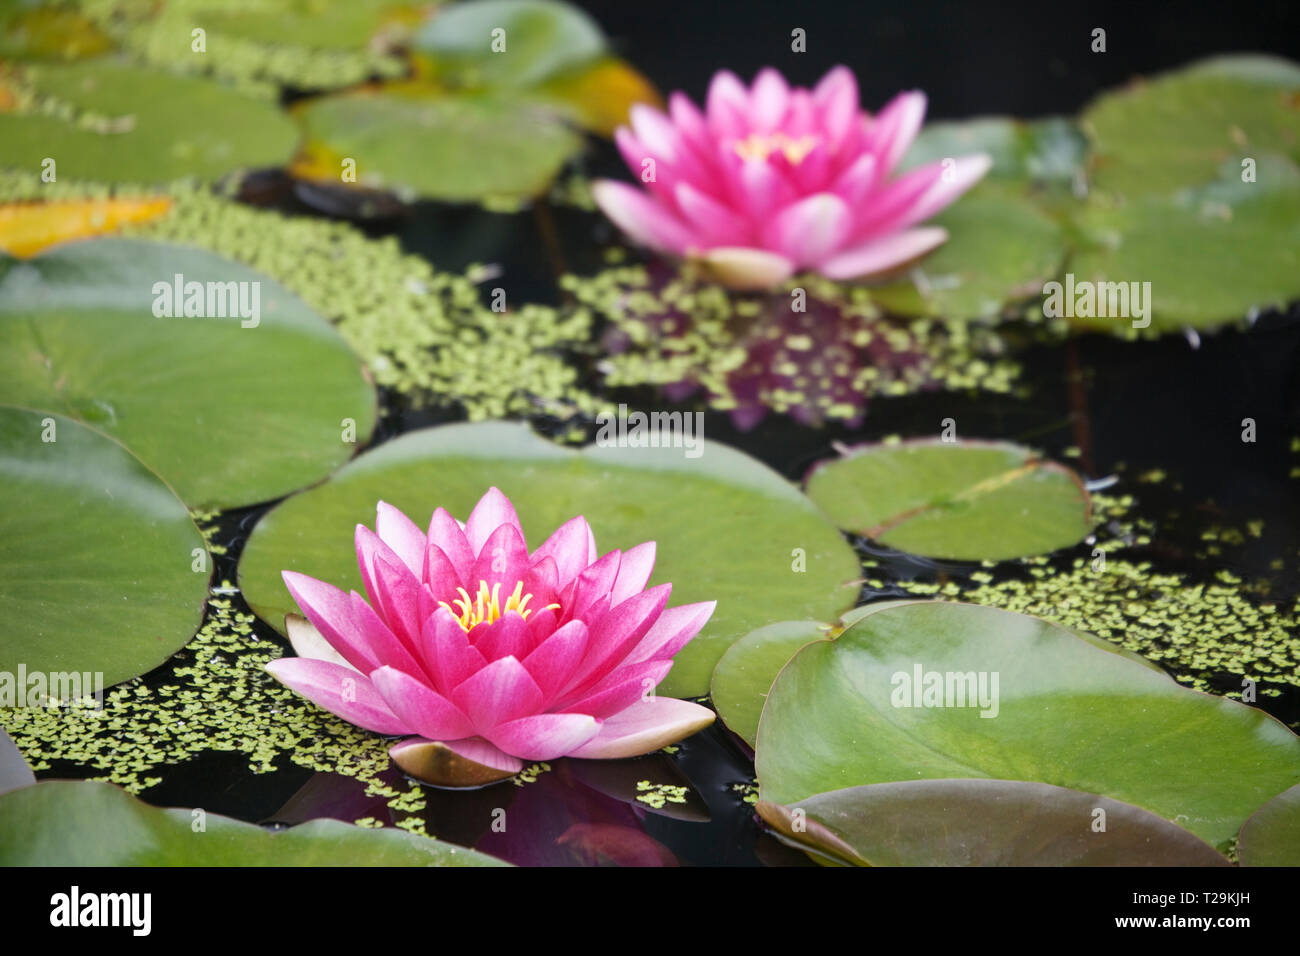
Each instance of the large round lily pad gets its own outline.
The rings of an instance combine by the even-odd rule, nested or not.
[[[829,626],[818,621],[783,621],[758,628],[732,644],[717,662],[711,680],[711,700],[720,717],[729,729],[753,747],[764,702],[772,683],[780,669],[804,644],[827,637]]]
[[[0,165],[41,173],[46,157],[54,159],[58,176],[102,182],[160,183],[184,177],[214,178],[237,169],[281,165],[291,156],[298,134],[292,121],[271,99],[254,99],[217,82],[102,58],[64,65],[43,65],[26,69],[23,77],[41,94],[66,106],[67,114],[0,112],[0,142],[5,143]]]
[[[1300,296],[1300,165],[1276,154],[1259,153],[1254,160],[1253,181],[1243,181],[1240,161],[1230,158],[1224,163],[1217,181],[1170,195],[1145,195],[1120,202],[1104,195],[1093,200],[1077,215],[1081,246],[1069,264],[1077,288],[1098,290],[1096,305],[1082,308],[1076,292],[1072,321],[1078,325],[1127,333],[1127,329],[1148,327],[1154,331],[1176,331],[1186,326],[1205,328],[1241,319],[1252,311],[1285,304]],[[1142,309],[1123,309],[1123,292],[1132,303],[1135,292],[1141,296]],[[1102,289],[1106,290],[1106,315],[1099,315]]]
[[[890,445],[866,445],[841,458],[817,465],[806,481],[808,495],[840,526],[900,550],[935,558],[958,560],[998,560],[1045,553],[1076,544],[1092,531],[1089,497],[1080,479],[1066,467],[1042,459],[1028,449],[1002,442],[917,440]]]
[[[412,37],[411,46],[416,55],[429,63],[432,73],[441,83],[462,87],[530,87],[567,70],[581,66],[602,55],[607,45],[602,31],[592,18],[575,6],[553,0],[480,0],[476,2],[454,4],[436,12]]]
[[[958,777],[1034,781],[1105,796],[1149,810],[1222,849],[1257,806],[1300,781],[1300,739],[1263,711],[1182,687],[1168,677],[1100,648],[1047,621],[984,606],[919,601],[868,615],[833,640],[807,644],[782,670],[769,693],[757,735],[756,766],[763,800],[792,807],[818,793],[869,784]]]
[[[1246,822],[1239,835],[1238,851],[1241,864],[1251,866],[1300,866],[1300,784],[1278,795],[1258,809]]]
[[[1227,866],[1229,860],[1194,835],[1148,811],[1102,796],[1034,782],[978,779],[951,779],[886,783],[852,787],[809,797],[795,808],[760,802],[757,811],[786,838],[839,861],[874,866]]]
[[[361,587],[353,540],[356,523],[373,524],[377,500],[386,500],[423,524],[438,505],[463,519],[487,488],[496,485],[514,502],[532,547],[574,515],[583,514],[592,525],[601,552],[655,539],[658,559],[651,583],[673,582],[672,605],[717,599],[717,610],[702,632],[677,655],[675,666],[659,690],[668,696],[706,695],[713,666],[730,642],[755,627],[789,617],[833,619],[853,601],[853,590],[843,586],[860,573],[857,558],[838,533],[797,489],[760,463],[725,446],[703,442],[698,458],[686,458],[686,448],[626,448],[591,446],[579,452],[554,445],[517,423],[456,424],[409,433],[359,457],[325,482],[284,502],[259,521],[243,553],[239,573],[244,594],[258,615],[279,628],[296,608],[281,580],[281,570],[297,570],[347,589]]]
[[[1274,57],[1249,55],[1214,58],[1102,95],[1085,110],[1080,121],[1092,140],[1091,180],[1097,189],[1133,196],[1152,193],[1168,193],[1183,187],[1200,185],[1214,178],[1225,159],[1235,162],[1274,151],[1300,162],[1300,107],[1296,96],[1300,88],[1300,66]]]
[[[872,602],[844,613],[834,625],[812,621],[793,621],[779,622],[756,629],[738,640],[729,647],[715,666],[711,683],[711,701],[725,725],[753,748],[763,706],[779,672],[798,650],[810,642],[834,637],[865,617],[883,610],[910,603],[924,603],[905,599]],[[1115,653],[1163,674],[1164,670],[1157,664],[1094,635],[1071,630],[1079,637],[1111,653]]]
[[[0,796],[0,866],[498,866],[507,864],[483,853],[392,828],[367,829],[332,820],[316,820],[279,832],[218,815],[190,809],[161,809],[149,806],[110,784],[87,781],[47,781]]]
[[[324,477],[369,438],[375,419],[375,395],[360,362],[333,327],[278,283],[248,268],[200,249],[112,238],[62,245],[26,262],[0,258],[0,401],[52,410],[83,420],[118,438],[193,506],[238,506],[276,497]],[[156,315],[157,285],[174,287],[179,274],[185,285],[203,283],[203,317],[183,314],[190,292],[172,302],[177,318]]]
[[[0,599],[0,671],[17,685],[19,668],[40,677],[50,697],[72,698],[94,693],[97,672],[104,688],[152,669],[188,642],[200,623],[210,575],[204,544],[184,505],[162,481],[115,440],[64,416],[0,406]],[[14,693],[40,695],[41,687],[29,683],[11,688]]]
[[[292,168],[297,176],[340,185],[344,159],[355,160],[356,185],[442,200],[465,201],[489,197],[528,198],[544,190],[582,141],[552,108],[506,95],[484,93],[451,96],[408,84],[384,89],[347,92],[310,101],[297,112],[305,132],[305,144]]]

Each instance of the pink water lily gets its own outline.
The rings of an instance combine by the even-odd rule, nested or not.
[[[389,751],[409,771],[432,746],[468,780],[479,783],[520,771],[524,762],[564,757],[617,758],[643,754],[675,742],[712,723],[714,712],[695,703],[652,695],[677,653],[707,623],[716,601],[667,608],[671,584],[646,587],[655,559],[654,541],[598,556],[593,532],[581,515],[564,524],[530,554],[514,506],[496,487],[482,497],[463,526],[443,508],[435,510],[426,535],[398,509],[380,501],[375,530],[357,525],[356,552],[368,600],[303,574],[283,571],[284,582],[311,624],[289,628],[297,656],[273,661],[266,668],[284,685],[357,726],[385,735],[415,735]]]
[[[933,250],[948,238],[944,228],[917,226],[950,204],[983,176],[992,163],[984,154],[944,158],[894,176],[895,170],[920,128],[927,104],[923,92],[903,92],[872,117],[861,109],[855,76],[841,65],[830,70],[814,89],[792,88],[776,69],[762,69],[749,89],[732,72],[720,71],[712,80],[703,112],[681,92],[671,95],[667,114],[644,104],[631,108],[631,127],[616,130],[616,141],[626,162],[647,190],[607,179],[592,184],[596,204],[632,239],[661,252],[701,260],[716,279],[736,288],[761,289],[780,283],[799,270],[814,270],[831,279],[845,280],[887,273]]]

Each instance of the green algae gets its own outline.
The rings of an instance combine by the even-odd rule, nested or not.
[[[690,790],[689,786],[682,786],[658,783],[647,780],[640,780],[636,786],[637,793],[635,800],[655,809],[662,809],[667,803],[680,804],[685,804]]]

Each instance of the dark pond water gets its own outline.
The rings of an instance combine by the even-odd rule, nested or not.
[[[938,392],[872,401],[861,427],[810,429],[773,414],[749,431],[738,431],[724,413],[708,413],[705,434],[754,455],[793,480],[832,451],[832,444],[936,434],[943,418],[954,417],[961,434],[1027,443],[1059,459],[1078,448],[1073,464],[1089,479],[1120,475],[1115,491],[1138,495],[1133,515],[1156,524],[1151,543],[1131,555],[1193,582],[1210,581],[1219,569],[1271,585],[1269,599],[1287,605],[1295,598],[1300,532],[1292,437],[1300,433],[1300,307],[1262,317],[1249,332],[1133,344],[1093,335],[1023,353],[1025,396]],[[1283,30],[1295,4],[1258,2],[1234,16],[1215,6],[1098,4],[1085,11],[930,2],[901,5],[587,2],[626,55],[662,87],[702,92],[713,69],[726,65],[747,76],[769,62],[808,83],[837,61],[857,65],[866,104],[880,102],[905,85],[925,88],[938,118],[998,112],[1029,116],[1075,110],[1100,88],[1212,52],[1235,49],[1269,50],[1296,57],[1297,32]],[[718,726],[683,743],[677,753],[595,767],[562,762],[532,785],[464,793],[429,791],[429,832],[522,863],[808,864],[807,859],[763,832],[736,787],[751,782],[753,769],[745,748]],[[397,235],[405,247],[452,271],[474,261],[502,264],[501,284],[512,301],[558,302],[557,273],[593,270],[607,226],[577,210],[549,208],[512,215],[424,205],[363,224],[371,235]],[[350,778],[319,774],[286,763],[275,773],[253,774],[242,754],[209,753],[171,769],[141,797],[157,805],[194,806],[252,821],[292,823],[318,816],[390,819],[388,807]],[[966,580],[975,567],[921,561],[856,542],[864,556],[879,561],[883,587],[864,587],[863,600],[902,593],[898,581]],[[390,393],[376,441],[457,416],[454,411],[417,410]],[[240,547],[265,507],[225,515],[217,541],[230,549],[217,563],[215,579],[233,579]],[[244,197],[254,204],[319,215],[275,175],[250,182]],[[649,776],[687,787],[687,802],[654,809],[635,799],[637,782]],[[1300,688],[1281,682],[1257,704],[1293,726],[1300,722]],[[1243,528],[1262,520],[1262,532],[1218,556],[1204,557],[1204,533],[1214,528]],[[792,27],[808,29],[811,50],[802,61],[788,53]],[[1090,54],[1086,38],[1097,24],[1109,29],[1110,54]],[[619,163],[608,148],[587,159],[591,171],[615,173]],[[492,812],[505,803],[514,822],[509,836],[492,831]],[[663,408],[666,402],[649,390],[630,390],[618,399]],[[1216,690],[1239,690],[1239,674],[1202,674]],[[1242,443],[1241,421],[1255,419],[1258,440]],[[58,766],[42,776],[88,775],[87,768]],[[1163,469],[1165,481],[1138,485],[1134,476]],[[996,571],[998,580],[1024,573],[1010,566]],[[259,635],[279,642],[272,629],[259,622]],[[1087,547],[1060,558],[1064,567]]]

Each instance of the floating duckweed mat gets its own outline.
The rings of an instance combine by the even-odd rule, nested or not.
[[[803,424],[861,420],[870,398],[941,389],[1015,393],[1022,366],[1010,356],[1010,341],[994,323],[889,317],[873,300],[870,288],[829,282],[813,276],[797,276],[771,295],[739,295],[706,280],[689,265],[674,269],[662,264],[621,264],[623,250],[613,250],[612,266],[592,276],[565,276],[563,286],[582,304],[610,323],[604,344],[609,354],[599,365],[609,386],[661,386],[674,398],[699,390],[713,408],[730,412],[742,428],[754,423],[768,410],[789,414]],[[1024,324],[1035,336],[1064,337],[1066,324],[1049,322],[1040,315]]]
[[[123,234],[199,246],[248,265],[275,278],[336,325],[351,347],[363,358],[378,383],[407,395],[414,405],[462,405],[470,421],[540,413],[561,420],[589,418],[610,405],[581,387],[577,368],[565,361],[565,354],[585,349],[594,323],[588,309],[558,310],[530,304],[509,312],[494,312],[484,303],[475,268],[462,275],[440,272],[421,257],[404,253],[395,237],[374,241],[347,224],[259,210],[183,182],[162,189],[175,200],[172,211],[157,221],[125,230]],[[41,183],[35,175],[0,175],[0,201],[108,196],[110,188],[83,183]],[[112,194],[133,195],[121,188]]]

